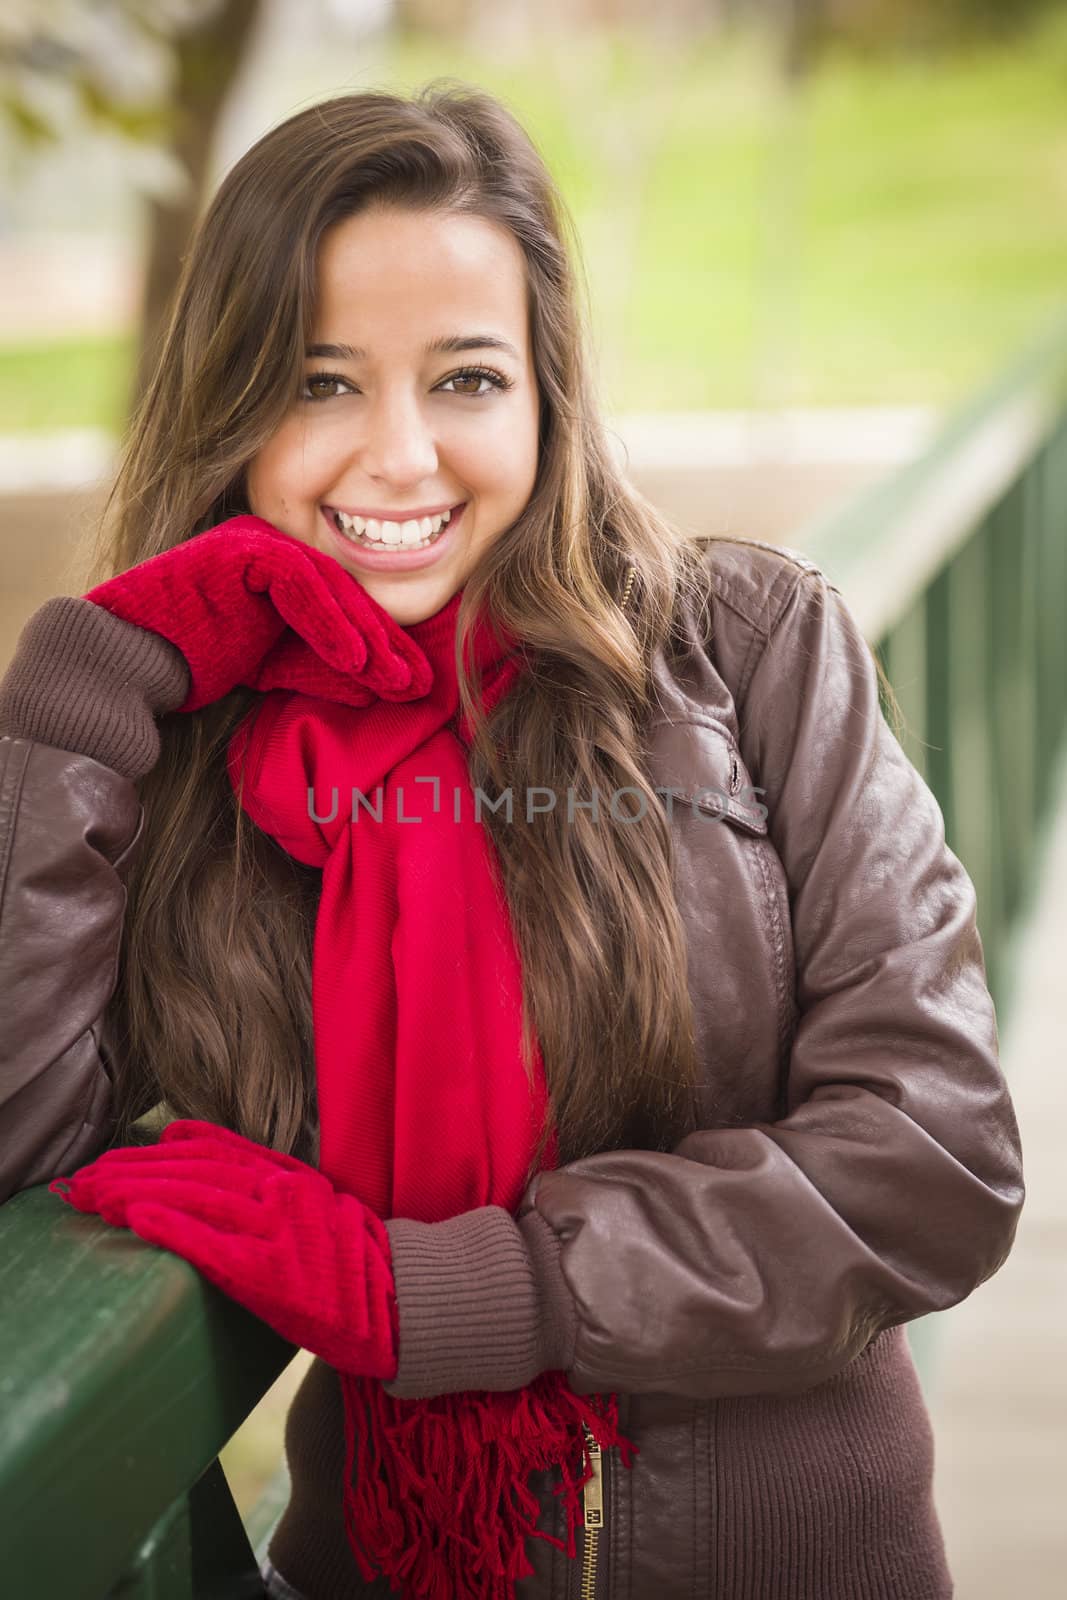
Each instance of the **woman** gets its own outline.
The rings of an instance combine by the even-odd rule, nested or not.
[[[881,716],[877,666],[840,594],[809,561],[767,545],[683,538],[617,472],[599,416],[559,195],[527,136],[497,100],[468,87],[432,84],[416,95],[349,94],[301,112],[262,138],[225,177],[188,253],[172,322],[110,500],[95,588],[49,601],[28,623],[0,693],[0,782],[17,810],[0,922],[6,977],[3,1196],[47,1179],[67,1203],[183,1255],[214,1283],[316,1357],[286,1423],[292,1499],[271,1540],[266,1587],[280,1596],[719,1596],[726,1600],[930,1600],[953,1593],[932,1496],[933,1441],[903,1324],[961,1301],[1007,1258],[1024,1198],[1018,1129],[1000,1066],[970,879],[946,844],[938,807]],[[128,1148],[132,1122],[161,1101],[174,1118],[157,1146]]]

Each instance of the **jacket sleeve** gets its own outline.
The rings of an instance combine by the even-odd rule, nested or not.
[[[671,1153],[628,1149],[600,1154],[534,1177],[515,1216],[489,1207],[440,1224],[391,1222],[400,1319],[400,1367],[389,1392],[410,1396],[463,1387],[517,1387],[531,1380],[533,1363],[563,1368],[575,1393],[660,1391],[701,1398],[803,1390],[839,1372],[882,1330],[958,1303],[998,1269],[1011,1249],[1024,1197],[1019,1131],[999,1059],[994,1006],[987,987],[973,883],[945,841],[941,809],[881,714],[874,661],[847,605],[819,571],[803,571],[762,643],[739,711],[741,752],[765,791],[769,830],[788,877],[795,949],[798,1013],[781,1120],[691,1132]]]
[[[113,1130],[110,1084],[101,1049],[98,1027],[115,985],[125,899],[125,877],[140,838],[142,819],[133,783],[93,760],[31,741],[0,736],[0,849],[7,860],[0,891],[0,1200],[89,1161],[104,1148]]]
[[[188,668],[171,645],[76,596],[51,599],[28,621],[0,690],[0,1201],[95,1158],[114,1132],[110,1078],[101,1022],[115,987],[129,870],[141,840],[144,818],[135,783],[159,756],[154,711],[179,704],[187,692]]]

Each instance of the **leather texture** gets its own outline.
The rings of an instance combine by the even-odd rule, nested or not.
[[[630,1471],[607,1452],[594,1600],[689,1600],[940,1600],[953,1592],[931,1497],[933,1442],[903,1324],[961,1301],[1001,1266],[1011,1248],[1024,1198],[1021,1141],[999,1054],[970,877],[945,842],[941,810],[880,714],[873,660],[841,595],[812,562],[785,547],[721,538],[707,544],[713,583],[710,639],[692,629],[684,652],[654,665],[657,705],[648,727],[646,761],[671,815],[676,892],[687,933],[696,1048],[704,1066],[702,1127],[668,1153],[636,1149],[605,1153],[535,1177],[516,1215],[473,1213],[444,1225],[389,1221],[400,1311],[401,1363],[393,1391],[413,1394],[432,1370],[437,1389],[519,1384],[501,1341],[500,1293],[514,1297],[504,1322],[542,1330],[518,1341],[527,1366],[532,1343],[564,1361],[575,1392],[619,1391],[621,1429],[641,1450]],[[100,1021],[114,984],[128,864],[143,827],[134,784],[87,757],[4,736],[0,753],[0,1199],[95,1157],[110,1138],[108,1052]],[[271,1561],[308,1600],[385,1593],[363,1585],[345,1545],[338,1492],[329,1475],[342,1438],[336,1377],[314,1362],[286,1424],[294,1498],[271,1543]],[[530,1539],[535,1573],[514,1585],[517,1600],[578,1600],[585,1533],[575,1562]],[[562,1534],[557,1471],[531,1474],[546,1529]],[[478,1253],[478,1284],[456,1297],[455,1261]]]

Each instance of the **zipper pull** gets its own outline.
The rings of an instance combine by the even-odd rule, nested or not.
[[[583,1496],[585,1525],[586,1529],[601,1529],[604,1524],[602,1464],[602,1455],[601,1446],[583,1422],[583,1430],[586,1436],[588,1452],[593,1470],[593,1475],[583,1488]]]

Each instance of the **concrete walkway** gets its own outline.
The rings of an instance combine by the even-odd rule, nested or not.
[[[1027,1194],[1013,1249],[1004,1266],[966,1301],[937,1318],[929,1400],[936,1445],[935,1490],[958,1600],[1057,1599],[1067,1591],[1067,1517],[1063,1508],[1067,1474],[1067,1394],[1064,1328],[1067,1323],[1067,1173],[1062,1156],[1067,1122],[1067,1065],[1064,967],[1067,956],[1067,760],[1060,766],[1057,809],[1037,875],[1038,890],[1015,951],[1018,975],[1009,1013],[1001,1019],[1001,1056],[1021,1128]]]

